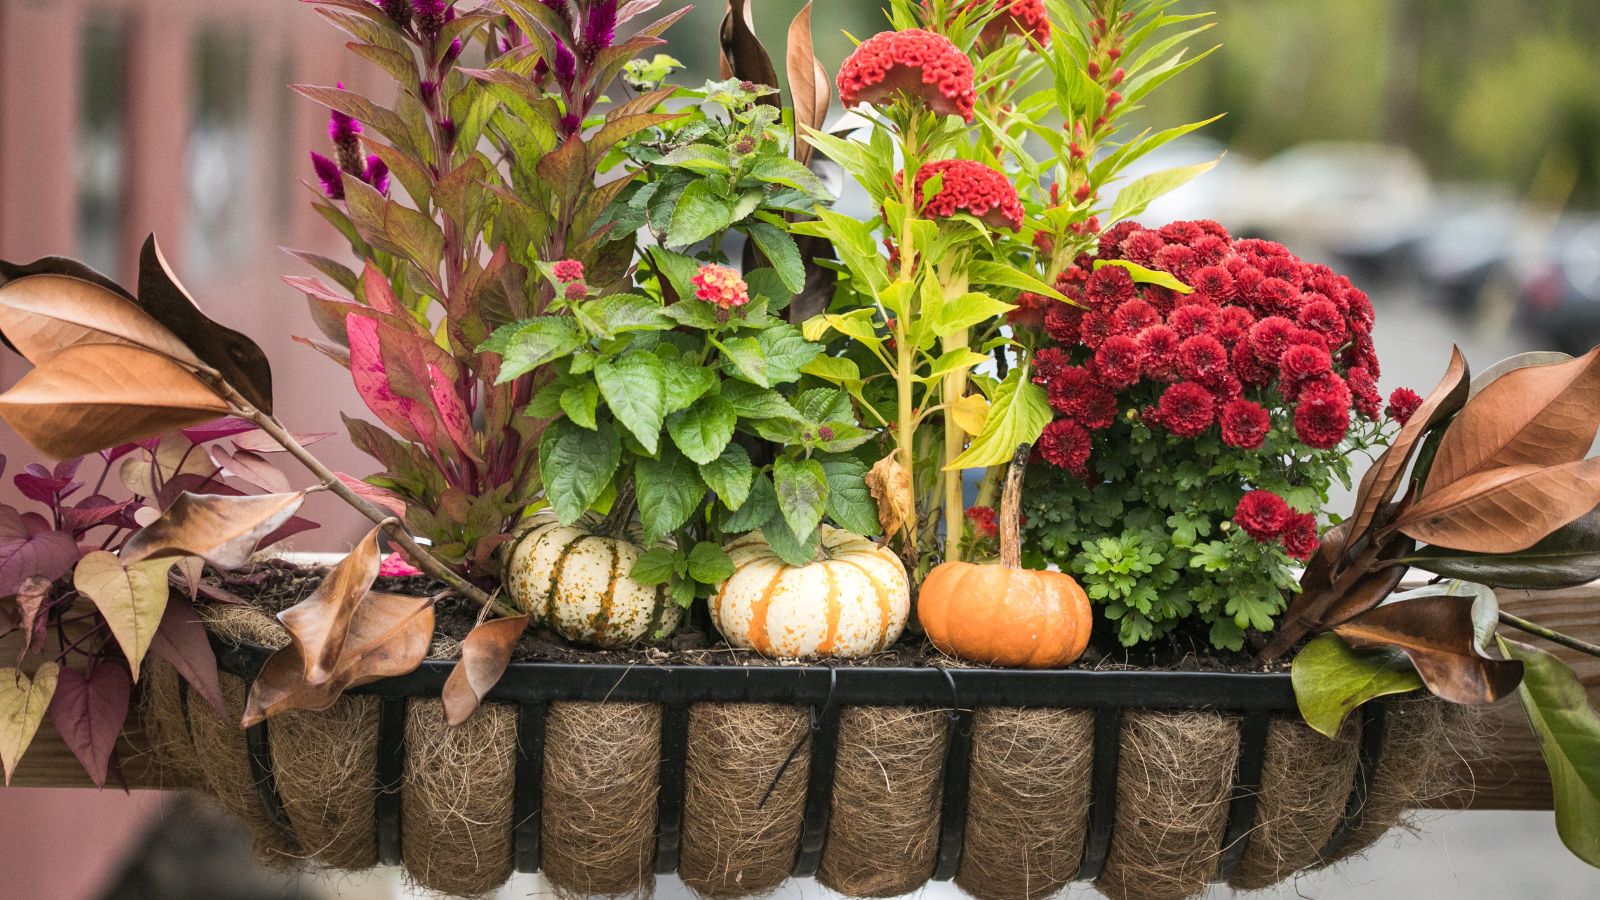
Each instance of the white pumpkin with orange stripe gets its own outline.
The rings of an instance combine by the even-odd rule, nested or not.
[[[709,600],[712,622],[731,645],[775,657],[806,658],[864,656],[893,645],[903,631],[910,609],[909,583],[904,566],[893,553],[860,536],[824,524],[818,558],[805,566],[790,566],[776,555],[759,531],[735,540],[726,547],[736,570]]]
[[[568,639],[610,649],[670,636],[680,624],[682,610],[662,586],[642,584],[628,575],[641,552],[642,534],[636,523],[626,530],[626,539],[608,532],[605,518],[590,512],[570,526],[563,526],[551,510],[544,510],[525,521],[505,555],[504,583],[513,604]]]

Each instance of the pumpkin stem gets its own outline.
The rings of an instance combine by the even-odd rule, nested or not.
[[[1021,521],[1020,504],[1023,479],[1031,451],[1030,444],[1020,444],[1009,465],[1001,498],[1000,521],[1000,561],[1002,566],[1012,569],[1021,569],[1020,550],[1021,546],[1020,525]]]
[[[619,483],[614,501],[610,511],[600,527],[606,536],[626,541],[636,505],[636,490],[634,482],[630,479]]]

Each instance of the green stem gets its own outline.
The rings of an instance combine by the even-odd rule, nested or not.
[[[1564,647],[1596,657],[1600,657],[1600,645],[1592,643],[1561,633],[1501,610],[1499,614],[1500,621],[1504,624],[1534,635]]]
[[[961,560],[960,543],[963,529],[962,474],[960,470],[943,471],[944,486],[945,562],[956,562]],[[965,395],[968,378],[966,369],[962,367],[951,371],[944,378],[942,399],[947,408],[943,423],[944,435],[944,462],[946,466],[961,454],[965,441],[964,434],[954,420],[955,404]],[[953,276],[943,286],[944,297],[947,302],[966,294],[969,279],[964,271]],[[962,329],[942,338],[942,349],[945,354],[968,348],[969,334],[968,329]]]

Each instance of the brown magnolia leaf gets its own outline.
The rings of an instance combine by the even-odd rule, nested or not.
[[[11,281],[0,287],[0,331],[23,357],[35,365],[40,365],[65,348],[87,344],[120,344],[149,350],[185,365],[201,366],[199,358],[172,333],[126,297],[91,282],[60,275],[40,275]]]
[[[169,597],[168,573],[176,560],[169,558],[128,561],[111,552],[98,550],[85,555],[74,570],[74,587],[93,602],[120,646],[129,664],[133,680],[137,683],[141,663],[161,622]]]
[[[363,600],[352,619],[343,651],[330,680],[314,686],[306,683],[304,676],[306,665],[295,642],[273,653],[252,687],[240,727],[246,728],[289,709],[322,710],[334,705],[344,690],[382,679],[406,674],[416,669],[426,656],[434,628],[433,599],[374,592]]]
[[[877,505],[879,522],[883,529],[885,540],[891,538],[903,529],[909,530],[913,527],[910,521],[914,513],[914,499],[911,474],[900,462],[898,451],[893,451],[874,464],[864,479]]]
[[[734,77],[757,84],[778,88],[779,82],[773,62],[754,31],[752,0],[728,0],[727,11],[720,28],[722,78]],[[759,103],[781,108],[781,101],[776,93],[761,97]]]
[[[248,562],[262,540],[287,523],[305,500],[305,491],[288,493],[251,495],[198,494],[183,492],[159,518],[130,537],[121,550],[123,559],[132,562],[155,557],[198,556],[216,568],[227,571],[240,568]]]
[[[213,368],[249,402],[264,413],[272,412],[272,390],[270,365],[264,352],[249,338],[208,318],[177,279],[163,256],[152,233],[141,250],[138,295],[139,304],[158,321],[169,329],[207,364]]]
[[[155,497],[161,493],[163,487],[184,475],[196,476],[202,479],[210,479],[219,468],[213,464],[206,453],[197,449],[197,445],[182,433],[174,432],[161,437],[154,450],[144,450],[122,458],[117,463],[117,474],[120,481],[134,496]]]
[[[138,348],[109,344],[76,346],[56,354],[44,364],[28,372],[14,387],[0,395],[0,417],[38,450],[55,458],[82,456],[177,429],[201,424],[232,412],[227,404],[192,374],[165,357]]]
[[[305,664],[304,681],[314,687],[330,680],[335,671],[357,609],[363,602],[378,574],[380,563],[378,543],[381,527],[374,527],[328,575],[307,599],[279,613],[277,617],[291,635]]]
[[[1362,538],[1380,509],[1390,502],[1421,439],[1433,425],[1455,413],[1465,402],[1470,385],[1470,370],[1458,347],[1454,347],[1446,373],[1391,442],[1390,446],[1372,465],[1363,476],[1358,491],[1350,529],[1346,536],[1346,545]]]
[[[110,278],[79,261],[64,257],[44,257],[27,264],[16,264],[0,260],[0,285],[22,278],[39,275],[62,275],[91,283],[121,296],[130,301],[135,300],[134,295]]]
[[[1508,553],[1527,549],[1557,529],[1583,516],[1600,503],[1600,457],[1553,466],[1521,465],[1492,469],[1465,477],[1417,501],[1397,517],[1393,526],[1421,542],[1458,550],[1488,553]]]
[[[0,668],[0,764],[3,764],[5,785],[9,785],[13,773],[36,733],[55,691],[59,675],[59,665],[54,662],[47,662],[39,666],[31,679],[16,668]]]
[[[1600,427],[1600,346],[1584,357],[1559,364],[1524,367],[1510,371],[1488,385],[1462,409],[1445,432],[1430,469],[1422,499],[1446,489],[1456,481],[1496,468],[1523,465],[1553,465],[1582,460],[1593,444]]]
[[[802,138],[807,129],[819,130],[823,128],[831,102],[831,87],[827,72],[816,57],[811,27],[813,3],[809,0],[792,22],[788,32],[786,66],[794,114],[794,157],[803,165],[810,161],[815,148]]]
[[[1405,652],[1433,694],[1453,703],[1480,705],[1494,702],[1516,690],[1523,674],[1521,662],[1487,658],[1478,650],[1478,636],[1473,613],[1474,599],[1469,596],[1417,596],[1378,607],[1334,628],[1334,632],[1357,650],[1391,646]]]
[[[1347,566],[1349,560],[1361,555],[1367,549],[1370,533],[1345,550],[1345,538],[1351,523],[1346,520],[1326,531],[1318,549],[1307,563],[1300,580],[1301,591],[1290,599],[1288,612],[1279,623],[1262,654],[1265,659],[1276,659],[1309,634],[1347,620],[1378,605],[1396,589],[1407,571],[1405,566],[1370,567],[1344,590],[1335,590],[1335,570]],[[1415,541],[1401,533],[1391,537],[1373,562],[1380,563],[1397,559],[1415,549]],[[1393,515],[1392,506],[1384,515]]]
[[[442,691],[442,698],[448,724],[458,727],[472,716],[485,696],[501,678],[509,664],[513,649],[529,624],[529,617],[525,615],[489,620],[476,626],[463,641],[460,661],[452,670]]]
[[[1570,361],[1575,358],[1570,354],[1558,351],[1529,351],[1506,358],[1473,377],[1469,394],[1469,401],[1490,384],[1509,372],[1533,366],[1556,365]]]

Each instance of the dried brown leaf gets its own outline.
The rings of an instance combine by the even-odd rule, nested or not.
[[[155,557],[198,556],[220,570],[234,570],[246,564],[261,541],[288,522],[304,501],[305,491],[290,493],[255,495],[196,494],[185,492],[157,519],[129,538],[122,548],[122,557],[129,562]]]
[[[322,581],[310,597],[278,614],[278,619],[289,632],[305,664],[304,681],[311,686],[323,684],[332,678],[339,662],[356,612],[370,591],[381,564],[377,542],[382,528],[374,527]]]
[[[756,35],[751,0],[728,0],[727,10],[720,29],[722,52],[721,66],[724,78],[732,77],[775,88],[779,87],[778,77],[770,56]],[[777,93],[761,98],[760,102],[772,106],[782,106]]]
[[[898,452],[892,452],[875,463],[864,479],[877,505],[879,522],[883,529],[885,540],[891,538],[900,531],[911,527],[910,520],[914,513],[914,499],[911,474],[900,462]]]
[[[1473,598],[1466,596],[1427,596],[1391,603],[1365,613],[1333,630],[1355,649],[1394,647],[1407,654],[1432,693],[1448,701],[1463,704],[1489,704],[1514,691],[1522,678],[1522,663],[1488,658],[1479,652],[1473,614]]]
[[[1521,465],[1492,469],[1467,476],[1425,497],[1402,512],[1393,524],[1402,532],[1428,544],[1482,553],[1509,553],[1526,549],[1557,529],[1581,517],[1600,503],[1600,457],[1553,466]]]
[[[812,19],[813,3],[809,0],[792,22],[788,32],[786,65],[794,115],[794,157],[802,164],[809,163],[815,148],[802,138],[807,129],[822,130],[831,102],[831,87],[827,72],[816,57],[812,33]]]
[[[458,727],[472,716],[485,696],[501,678],[509,664],[513,649],[529,623],[529,617],[524,615],[490,620],[476,626],[463,641],[461,659],[451,672],[443,689],[442,696],[447,722]]]
[[[7,282],[0,290],[0,331],[23,357],[35,365],[41,365],[66,348],[88,344],[118,344],[146,349],[185,365],[201,366],[200,360],[178,337],[125,297],[94,283],[62,275],[38,275]]]

